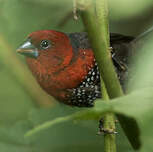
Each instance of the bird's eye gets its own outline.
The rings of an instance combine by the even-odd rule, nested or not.
[[[48,49],[51,45],[50,41],[48,40],[42,40],[40,44],[40,47],[43,49]]]

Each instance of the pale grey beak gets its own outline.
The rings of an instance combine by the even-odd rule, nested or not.
[[[28,40],[22,44],[17,50],[17,52],[23,55],[33,58],[37,58],[39,54],[37,48]]]

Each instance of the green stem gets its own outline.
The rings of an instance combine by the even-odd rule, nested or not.
[[[86,1],[86,9],[85,7],[83,12],[82,10],[82,18],[85,26],[88,33],[89,39],[92,45],[96,59],[96,60],[98,63],[99,68],[102,75],[102,77],[105,83],[106,88],[110,98],[113,98],[118,97],[123,95],[123,91],[122,90],[113,64],[111,59],[110,46],[109,38],[108,21],[108,15],[107,4],[107,0],[83,0]]]
[[[115,98],[121,96],[123,96],[123,92],[118,79],[117,76],[114,66],[111,59],[110,46],[109,38],[108,13],[107,0],[81,0],[78,2],[78,6],[81,6],[82,13],[81,14],[83,21],[84,24],[88,33],[89,39],[93,48],[97,63],[102,77],[109,97],[110,99]],[[135,148],[133,141],[133,136],[131,136],[130,132],[129,127],[130,126],[126,125],[128,123],[132,125],[137,125],[138,124],[133,124],[133,121],[118,114],[117,116],[121,125],[133,148]]]
[[[107,152],[116,152],[116,145],[115,138],[115,134],[104,134],[104,147],[105,147],[104,151]],[[112,129],[111,130],[115,131],[115,123],[114,114],[112,113],[107,113],[104,117],[104,129],[108,130]],[[109,102],[109,97],[107,91],[105,87],[105,85],[102,78],[101,79],[101,85],[103,97],[104,101]]]
[[[84,11],[82,11],[82,17],[84,24],[86,27],[95,55],[101,74],[101,80],[102,86],[101,84],[103,98],[106,102],[110,102],[109,97],[113,98],[117,95],[118,96],[122,95],[122,90],[112,63],[110,59],[111,58],[110,49],[109,35],[108,24],[108,15],[107,4],[107,0],[87,0],[86,3],[85,7],[86,7]],[[115,134],[105,134],[104,137],[105,152],[116,152]],[[114,114],[112,113],[107,113],[104,118],[104,129],[109,131],[111,130],[115,131],[115,127]]]

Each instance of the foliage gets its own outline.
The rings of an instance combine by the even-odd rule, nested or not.
[[[153,110],[152,97],[153,99],[152,91],[153,93],[152,85],[153,81],[152,76],[152,58],[153,54],[152,52],[153,46],[152,42],[153,38],[152,30],[145,34],[145,36],[140,36],[131,46],[134,52],[138,52],[131,60],[131,78],[128,84],[128,90],[129,94],[119,98],[113,99],[111,103],[107,103],[100,101],[96,101],[96,106],[92,109],[79,109],[57,104],[53,106],[53,99],[48,97],[37,85],[35,81],[32,77],[24,63],[24,59],[16,55],[15,50],[28,34],[35,30],[46,29],[54,29],[67,32],[83,31],[84,29],[81,20],[75,21],[71,18],[67,20],[64,26],[59,26],[59,24],[66,14],[72,11],[72,3],[68,0],[31,0],[0,0],[0,17],[1,21],[0,26],[0,100],[0,120],[1,124],[0,129],[0,150],[3,152],[16,152],[21,151],[25,152],[58,151],[89,151],[101,151],[103,146],[103,136],[96,135],[98,123],[98,118],[107,112],[111,112],[135,119],[138,123],[140,131],[140,138],[142,145],[141,149],[138,151],[152,151],[153,147],[152,142],[153,133],[152,128]],[[109,6],[110,10],[110,28],[111,32],[127,34],[136,36],[144,31],[152,25],[152,17],[153,12],[151,0],[143,0],[127,1],[123,5],[123,0],[117,0],[117,2],[110,0]],[[119,132],[117,136],[117,143],[118,151],[130,152],[133,151],[123,132],[119,125],[117,125],[117,131]],[[43,101],[48,101],[45,105],[49,109],[39,108],[35,105],[43,105]],[[23,137],[30,131],[32,131],[31,136]],[[39,127],[41,127],[41,131],[32,132]],[[53,121],[58,119],[63,118],[57,123],[53,123]],[[41,96],[42,101],[38,101],[39,93]],[[33,88],[37,88],[38,93],[36,94]],[[45,128],[46,122],[51,123]]]

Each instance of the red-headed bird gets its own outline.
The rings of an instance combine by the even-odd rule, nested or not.
[[[26,60],[29,67],[38,82],[43,89],[48,93],[53,96],[61,102],[70,105],[81,107],[90,107],[94,105],[94,100],[101,97],[100,80],[100,76],[97,64],[95,60],[94,55],[92,50],[86,33],[72,33],[68,34],[52,30],[42,30],[31,33],[28,37],[26,42],[18,48],[18,52],[26,56]],[[110,38],[111,42],[112,51],[111,51],[113,62],[115,66],[121,85],[127,76],[127,67],[128,47],[129,43],[133,40],[133,37],[125,36],[118,34],[111,34]]]

